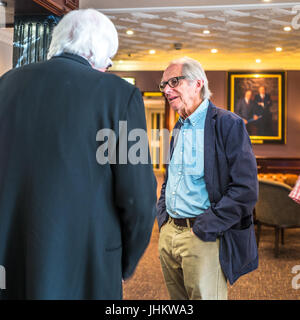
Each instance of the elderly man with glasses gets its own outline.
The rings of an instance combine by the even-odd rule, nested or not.
[[[232,284],[242,275],[257,268],[258,262],[257,249],[254,232],[252,212],[257,199],[258,187],[256,161],[252,151],[250,140],[243,121],[240,117],[226,110],[216,107],[209,99],[211,95],[205,73],[199,62],[189,58],[183,58],[170,63],[164,73],[160,87],[171,107],[180,117],[174,128],[170,151],[170,162],[166,169],[166,178],[161,190],[161,194],[157,207],[157,218],[160,231],[159,248],[161,264],[167,288],[171,299],[177,300],[196,299],[227,299],[227,279]]]

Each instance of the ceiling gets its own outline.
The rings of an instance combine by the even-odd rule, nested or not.
[[[184,56],[189,56],[200,61],[206,70],[258,70],[277,69],[300,70],[300,1],[292,1],[274,0],[267,2],[260,0],[246,0],[242,1],[228,0],[197,0],[191,1],[185,0],[80,0],[80,8],[95,8],[109,16],[117,28],[119,35],[119,50],[114,59],[113,70],[164,70],[170,60]],[[0,7],[0,27],[5,23],[13,23],[15,0],[4,0],[8,3],[6,8]],[[0,28],[0,41],[12,44],[13,30]],[[291,26],[291,31],[287,32],[282,29],[286,26]],[[126,34],[126,30],[131,30],[135,33],[131,35]],[[282,47],[282,52],[274,51],[276,47]],[[180,51],[175,49],[175,43],[181,47]],[[211,49],[217,49],[218,53],[211,53]],[[209,30],[210,34],[204,34],[203,30]],[[155,50],[155,54],[149,54],[149,50]],[[260,59],[260,63],[256,63],[256,59]]]
[[[117,0],[102,1],[92,0],[80,0],[80,8],[95,8],[109,16],[115,25],[119,33],[119,52],[114,58],[114,70],[163,70],[171,59],[183,56],[189,56],[199,60],[205,68],[210,70],[249,69],[300,69],[300,1],[275,1],[265,2],[261,0],[232,1],[226,0],[222,1],[212,0],[208,1],[156,0],[125,0],[121,1]],[[291,26],[291,31],[287,32],[282,29],[287,26]],[[131,30],[135,33],[131,35],[125,34],[127,30]],[[282,52],[276,52],[275,47],[282,47]],[[175,43],[182,47],[179,51],[175,49]],[[218,53],[211,53],[211,49],[217,49]],[[149,54],[149,50],[156,50],[155,54]],[[204,34],[203,30],[209,30],[210,34]],[[257,59],[261,59],[258,64]]]

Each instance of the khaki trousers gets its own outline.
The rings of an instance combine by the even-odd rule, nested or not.
[[[191,232],[191,228],[187,227],[183,227],[175,225],[173,220],[169,218],[168,222],[161,227],[159,242],[159,248],[160,258],[163,274],[170,297],[173,300],[227,300],[227,281],[224,275],[219,262],[219,239],[215,242],[204,242]]]

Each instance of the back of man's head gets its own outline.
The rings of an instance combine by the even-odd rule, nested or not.
[[[110,58],[111,58],[116,54],[118,47],[118,35],[114,25],[105,15],[94,9],[82,9],[72,11],[65,15],[54,29],[48,55],[48,59],[63,52],[75,54],[85,57],[92,65],[95,69],[102,69],[107,67],[112,63]]]

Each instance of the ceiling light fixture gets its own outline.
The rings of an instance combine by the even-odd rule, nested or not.
[[[205,30],[204,29],[203,34],[210,34],[210,31],[209,30]]]
[[[150,51],[149,49],[149,54],[155,54],[157,52],[153,49],[151,49]]]
[[[276,49],[274,49],[278,52],[281,52],[283,49],[280,47],[276,47]]]
[[[284,26],[284,31],[288,31],[287,32],[291,31],[291,27],[290,26],[286,26],[285,28]]]
[[[261,59],[256,59],[256,63],[261,63]]]
[[[263,0],[263,2],[271,2],[271,0]]]
[[[218,51],[218,50],[214,48],[215,49],[211,49],[211,53],[217,53]]]
[[[133,35],[134,33],[134,31],[132,30],[127,30],[126,33],[128,35]]]

